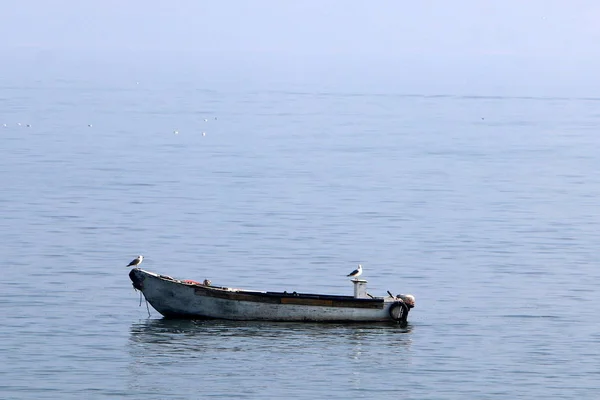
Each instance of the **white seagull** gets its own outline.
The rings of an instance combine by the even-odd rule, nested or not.
[[[347,275],[347,277],[351,277],[355,278],[361,275],[362,273],[362,265],[360,264],[358,264],[358,268],[354,270],[354,271]]]
[[[143,255],[138,255],[138,257],[137,257],[128,264],[127,267],[131,267],[129,266],[135,267],[139,266],[143,260]]]

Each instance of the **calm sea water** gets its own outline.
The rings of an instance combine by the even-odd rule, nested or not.
[[[233,398],[284,398],[529,399],[533,398],[596,399],[600,388],[600,202],[600,99],[398,95],[269,91],[209,91],[194,85],[124,82],[102,85],[82,82],[54,81],[26,85],[4,84],[0,89],[0,258],[3,275],[0,286],[0,398],[13,399],[144,398],[148,399]],[[145,255],[144,268],[171,276],[245,288],[351,294],[352,288],[345,275],[361,262],[372,294],[411,293],[418,299],[407,326],[164,321],[153,309],[150,317],[130,283],[125,265],[137,254]]]

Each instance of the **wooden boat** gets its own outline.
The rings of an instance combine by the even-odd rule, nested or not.
[[[391,321],[406,322],[409,310],[415,306],[414,296],[401,294],[394,296],[389,292],[387,297],[374,297],[367,293],[365,279],[352,279],[354,286],[354,296],[258,291],[246,290],[214,286],[207,279],[202,283],[190,280],[181,280],[135,268],[130,271],[129,276],[135,289],[140,290],[154,309],[167,318],[246,320],[345,322],[372,322]]]

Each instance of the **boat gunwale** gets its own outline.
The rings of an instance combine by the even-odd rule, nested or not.
[[[386,302],[386,299],[380,297],[370,298],[357,298],[352,296],[342,295],[317,294],[309,293],[261,291],[255,291],[216,286],[210,286],[199,283],[187,282],[173,278],[169,276],[158,274],[138,268],[134,268],[142,273],[163,281],[184,286],[194,288],[195,295],[225,299],[235,301],[244,301],[288,305],[296,305],[336,307],[377,308],[382,308]]]

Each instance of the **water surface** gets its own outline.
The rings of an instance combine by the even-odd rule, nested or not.
[[[600,214],[600,162],[596,129],[600,121],[598,99],[397,94],[206,90],[197,84],[114,82],[110,85],[65,81],[41,81],[33,85],[5,84],[0,88],[0,252],[3,269],[0,304],[4,322],[0,326],[0,390],[3,398],[282,398],[384,398],[390,396],[412,399],[515,398],[593,399],[600,388],[599,270]],[[372,294],[413,293],[418,301],[407,326],[384,325],[289,324],[165,321],[154,310],[150,318],[130,284],[125,266],[136,254],[145,254],[143,268],[184,279],[211,279],[214,284],[264,290],[290,290],[339,294],[353,293],[345,275],[361,263]]]

